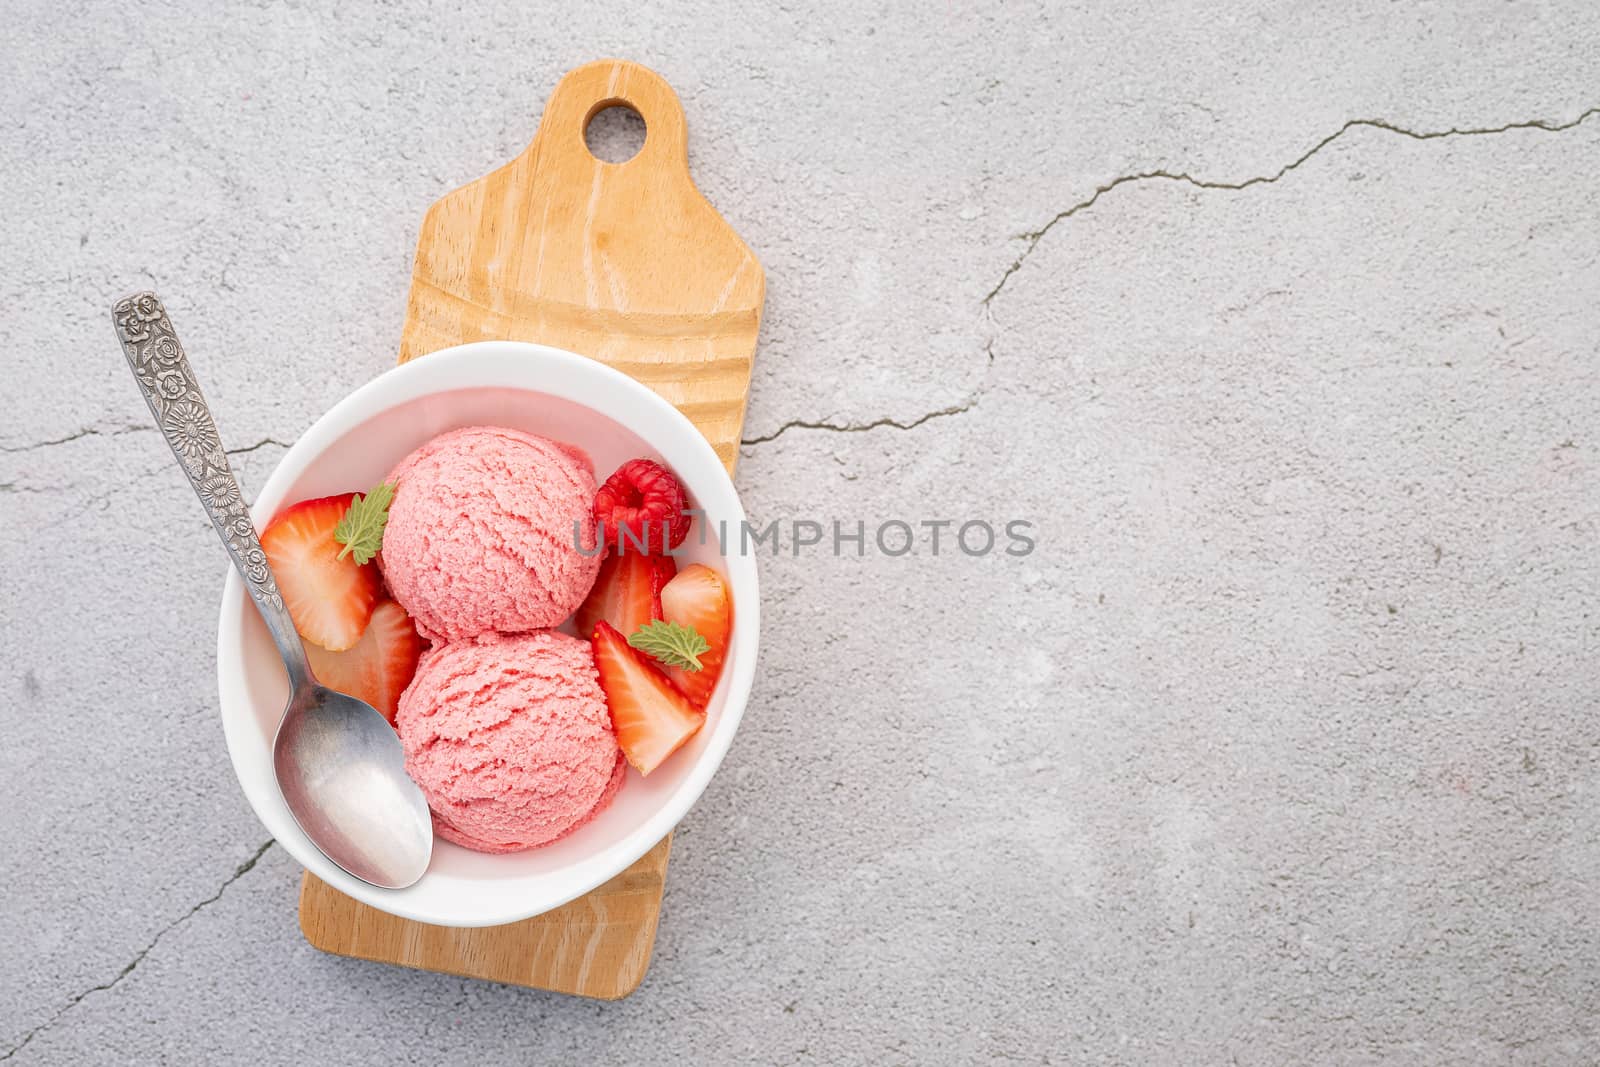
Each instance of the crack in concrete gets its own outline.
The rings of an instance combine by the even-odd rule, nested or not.
[[[157,932],[154,938],[142,949],[111,979],[88,988],[74,995],[48,1019],[26,1032],[21,1039],[0,1057],[0,1061],[9,1060],[24,1048],[36,1037],[54,1025],[77,1005],[92,994],[109,990],[118,984],[138,967],[164,936],[202,910],[219,900],[228,887],[255,867],[264,854],[275,843],[273,838],[261,846],[226,879],[214,894],[201,901]]]
[[[1600,106],[1586,108],[1568,123],[1540,119],[1512,122],[1497,127],[1457,128],[1435,131],[1414,131],[1378,119],[1353,119],[1320,140],[1299,156],[1269,175],[1259,175],[1235,182],[1197,178],[1185,172],[1158,170],[1122,175],[1095,189],[1089,197],[1057,213],[1038,230],[1017,235],[1028,244],[980,302],[986,310],[1049,232],[1061,222],[1092,207],[1104,195],[1124,184],[1159,180],[1185,184],[1198,189],[1240,191],[1259,185],[1275,183],[1306,163],[1326,147],[1355,128],[1371,128],[1419,141],[1458,137],[1495,135],[1515,130],[1531,129],[1554,133],[1572,129],[1600,113]],[[793,420],[764,435],[741,439],[741,446],[754,446],[773,441],[793,428],[855,434],[885,427],[908,431],[936,418],[965,413],[975,407],[985,390],[981,390],[962,404],[931,411],[906,422],[886,417],[862,424],[839,424],[819,421]],[[982,348],[991,367],[995,359],[995,338],[991,336]],[[1261,298],[1279,295],[1278,291],[1270,291]]]
[[[0,453],[17,453],[28,452],[72,442],[88,437],[116,437],[134,433],[151,432],[157,429],[152,425],[130,425],[108,429],[88,427],[63,437],[23,445],[0,446]],[[267,437],[251,445],[224,450],[229,456],[253,452],[270,445],[287,449],[291,444],[272,437]]]
[[[151,469],[142,472],[120,483],[109,490],[86,498],[86,507],[94,505],[107,503],[111,497],[134,483],[160,474],[171,469],[171,463],[163,463]],[[2,482],[0,486],[0,494],[41,494],[71,492],[78,488],[76,482],[59,485],[29,485],[18,482]],[[25,451],[88,436],[114,436],[124,433],[153,427],[134,427],[108,434],[98,431],[81,431],[77,434],[52,442],[43,442],[10,451]],[[275,438],[267,437],[253,444],[225,450],[227,455],[234,456],[252,453],[270,445],[286,449],[291,445]]]
[[[251,445],[237,448],[225,449],[227,455],[237,455],[254,452],[263,447],[270,445],[288,449],[290,444],[271,437],[267,437]]]
[[[805,429],[844,433],[859,433],[885,427],[890,427],[901,430],[910,430],[934,419],[964,413],[973,409],[978,401],[975,397],[965,403],[928,412],[908,422],[904,422],[891,418],[882,418],[861,425],[840,425],[831,423],[795,420],[785,423],[769,434],[740,440],[741,446],[750,446],[769,442],[778,438],[791,429]]]
[[[107,429],[101,429],[97,427],[88,427],[63,437],[22,445],[0,446],[0,453],[17,453],[28,452],[72,442],[88,437],[99,436],[120,436],[133,433],[154,431],[155,426],[129,425]]]
[[[1269,175],[1259,175],[1236,182],[1201,179],[1184,172],[1153,170],[1120,176],[1094,190],[1089,197],[1059,212],[1037,230],[1015,235],[1028,244],[980,303],[987,308],[1026,261],[1046,235],[1059,223],[1093,206],[1102,196],[1123,185],[1140,182],[1161,180],[1186,184],[1199,189],[1240,191],[1258,185],[1275,183],[1307,162],[1332,143],[1355,128],[1372,128],[1420,141],[1457,137],[1495,135],[1515,130],[1533,129],[1554,133],[1575,128],[1600,112],[1598,106],[1585,109],[1571,122],[1553,122],[1541,119],[1513,122],[1495,127],[1473,128],[1451,128],[1439,131],[1413,131],[1378,119],[1353,119],[1320,140],[1296,159]]]

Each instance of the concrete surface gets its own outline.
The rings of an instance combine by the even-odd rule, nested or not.
[[[1286,1063],[1579,1063],[1600,1061],[1600,562],[1600,111],[1600,8],[1583,1],[1341,4],[815,5],[578,10],[586,5],[144,5],[27,0],[11,10],[3,68],[5,375],[14,402],[0,428],[0,617],[4,617],[0,1057],[16,1063]],[[214,710],[212,633],[223,559],[130,384],[106,316],[114,296],[147,283],[169,298],[248,489],[329,404],[392,362],[417,222],[429,201],[519,151],[561,71],[607,53],[651,63],[684,95],[696,179],[766,263],[770,291],[739,483],[759,518],[1032,519],[1040,534],[1031,556],[769,559],[763,674],[735,750],[678,837],[654,968],[635,997],[607,1005],[327,957],[306,947],[295,926],[296,865],[266,838],[234,784]]]

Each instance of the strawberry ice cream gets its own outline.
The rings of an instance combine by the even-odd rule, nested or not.
[[[622,783],[627,768],[616,739],[590,644],[553,631],[518,635],[487,634],[437,648],[423,655],[414,679],[401,698],[396,723],[404,747],[407,771],[422,789],[433,812],[436,832],[445,839],[481,852],[506,853],[549,844],[578,828],[606,807]]]
[[[478,426],[443,433],[409,455],[388,476],[398,486],[389,511],[379,562],[392,594],[430,641],[457,641],[491,631],[515,633],[557,626],[581,603],[594,582],[601,560],[596,545],[592,506],[597,488],[590,462],[581,451],[542,437],[512,429]]]

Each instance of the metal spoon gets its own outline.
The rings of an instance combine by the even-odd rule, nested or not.
[[[393,728],[373,706],[317,683],[266,558],[211,416],[161,300],[146,291],[121,300],[113,308],[113,319],[129,364],[160,429],[209,514],[285,663],[292,691],[273,744],[275,774],[287,806],[302,830],[330,860],[357,878],[384,888],[403,888],[417,881],[429,865],[434,837],[424,795],[405,772],[402,746]]]

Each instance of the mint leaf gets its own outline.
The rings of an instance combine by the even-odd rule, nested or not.
[[[698,671],[703,668],[698,656],[709,651],[709,643],[694,628],[657,619],[641,627],[627,639],[629,646],[650,655],[665,665],[691,671]]]
[[[356,495],[333,533],[336,540],[345,546],[337,557],[353,556],[357,564],[365,565],[379,552],[388,516],[388,509],[397,487],[389,483],[380,483],[364,497]]]

